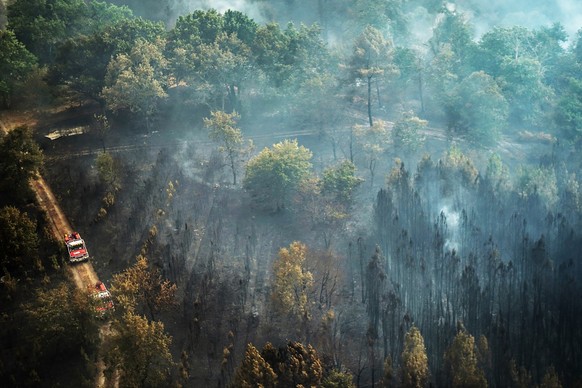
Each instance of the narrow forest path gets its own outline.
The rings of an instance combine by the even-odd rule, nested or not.
[[[63,240],[64,234],[73,232],[73,229],[60,208],[50,188],[43,177],[39,176],[32,180],[32,186],[37,198],[38,203],[48,215],[54,237],[58,240]],[[100,280],[89,261],[67,266],[71,274],[78,289],[85,290],[95,285]]]
[[[31,187],[35,194],[38,204],[47,214],[53,236],[64,244],[63,235],[74,230],[61,209],[54,194],[42,176],[38,174],[30,183]],[[1,112],[0,117],[0,135],[7,134],[16,127],[24,125],[34,128],[38,126],[40,111],[17,111]],[[75,285],[79,290],[84,291],[94,287],[99,280],[98,276],[91,263],[89,261],[67,266],[67,271],[71,276]],[[115,371],[113,381],[108,382],[104,372],[106,367],[100,349],[96,363],[95,388],[113,387],[117,388],[119,384],[119,375]],[[102,344],[112,334],[111,321],[102,324],[99,328],[99,337]],[[44,109],[43,114],[48,112],[55,114],[67,109],[63,105]]]
[[[53,235],[58,241],[63,240],[64,233],[69,233],[73,231],[72,227],[62,211],[52,191],[42,176],[38,175],[37,177],[31,180],[31,185],[34,191],[39,205],[46,213],[49,219]],[[99,280],[99,279],[91,263],[89,261],[66,266],[77,288],[83,291],[93,287]],[[108,386],[104,372],[106,368],[100,353],[96,362],[97,374],[95,384],[95,388],[103,388]],[[111,326],[109,321],[100,326],[99,331],[99,335],[102,342],[111,334]],[[117,386],[117,379],[115,379],[113,386]]]

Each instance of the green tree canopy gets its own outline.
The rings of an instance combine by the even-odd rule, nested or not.
[[[236,34],[237,38],[250,48],[255,38],[256,32],[259,26],[256,22],[245,14],[239,11],[229,9],[224,13],[223,18],[224,20],[223,31],[229,34]]]
[[[22,83],[36,66],[36,57],[28,51],[24,45],[18,40],[13,32],[9,30],[0,30],[0,107],[9,107],[16,90]]]
[[[433,29],[433,34],[428,43],[433,55],[438,56],[445,47],[450,51],[454,59],[452,62],[452,68],[454,72],[462,77],[468,75],[470,60],[474,56],[475,46],[473,42],[473,26],[469,23],[466,15],[455,10],[451,10],[444,4],[441,9],[441,17],[438,22],[437,26]]]
[[[412,110],[404,113],[402,117],[395,123],[392,131],[393,143],[395,148],[404,152],[408,152],[413,151],[421,147],[424,143],[425,137],[421,132],[427,127],[428,121],[420,119],[419,117],[415,116]]]
[[[11,3],[8,8],[9,27],[16,35],[19,40],[33,53],[37,56],[42,63],[48,63],[52,62],[56,53],[56,47],[61,41],[82,31],[86,26],[88,11],[87,6],[83,0],[18,0]]]
[[[167,280],[163,279],[158,269],[151,269],[146,257],[140,255],[136,259],[136,263],[122,272],[113,276],[112,285],[111,290],[116,297],[118,304],[127,311],[134,313],[136,309],[147,309],[152,319],[158,311],[169,308],[175,304],[175,300],[176,286]]]
[[[347,69],[350,76],[350,80],[356,84],[362,83],[366,85],[366,92],[368,119],[370,127],[374,125],[372,114],[372,84],[382,78],[398,72],[393,63],[393,48],[392,41],[388,39],[377,29],[371,26],[367,26],[361,34],[355,39],[353,47],[353,53],[349,59]]]
[[[354,191],[363,181],[363,179],[356,176],[356,168],[354,164],[348,160],[345,160],[335,166],[333,166],[326,168],[323,173],[322,186],[322,193],[331,195],[332,196],[343,204],[350,205],[353,198],[352,196]]]
[[[32,130],[28,127],[22,126],[16,128],[0,139],[0,192],[4,193],[4,199],[11,199],[16,202],[21,202],[31,198],[29,180],[34,177],[43,164],[43,154],[37,143],[34,141]]]
[[[305,81],[320,73],[325,69],[328,57],[328,52],[321,37],[321,30],[317,25],[309,26],[301,25],[297,27],[290,22],[284,31],[275,23],[270,23],[257,29],[252,49],[257,65],[264,73],[271,82],[272,86],[286,90],[295,91],[303,85]]]
[[[225,110],[227,100],[231,111],[240,109],[239,98],[242,89],[246,86],[245,83],[252,73],[252,67],[250,61],[250,49],[235,36],[224,33],[220,33],[214,42],[199,45],[195,51],[189,54],[189,60],[193,70],[185,78],[190,87],[197,91],[199,103],[204,102],[212,108]]]
[[[25,270],[30,271],[33,267],[34,263],[34,259],[38,257],[39,240],[36,231],[36,222],[30,219],[26,213],[21,213],[17,208],[9,206],[0,209],[0,263],[2,272],[16,272],[21,273]]]
[[[552,168],[544,167],[535,167],[521,166],[518,171],[515,184],[514,183],[515,188],[521,197],[525,198],[535,196],[539,196],[549,208],[553,207],[558,200],[558,189],[556,173]]]
[[[475,72],[461,82],[455,90],[453,104],[450,109],[449,126],[459,134],[480,145],[488,145],[495,144],[500,138],[508,116],[508,104],[495,80],[484,72]]]
[[[103,3],[93,2],[90,12],[98,22],[87,33],[69,38],[61,43],[57,49],[55,62],[50,68],[48,81],[53,84],[65,84],[71,91],[103,103],[102,98],[100,94],[103,88],[108,64],[112,58],[121,53],[129,54],[139,38],[152,42],[165,36],[164,25],[134,17],[130,10],[124,7],[107,6]]]
[[[120,174],[119,169],[112,155],[108,152],[101,152],[97,155],[96,162],[97,170],[100,182],[105,186],[107,190],[116,191],[120,188]]]
[[[245,189],[249,191],[255,203],[269,209],[281,210],[287,203],[293,191],[297,189],[301,183],[310,176],[312,166],[310,162],[313,153],[303,146],[299,146],[297,140],[285,140],[282,142],[275,144],[270,148],[266,148],[248,162],[243,183]]]
[[[25,306],[25,311],[33,328],[32,331],[34,340],[37,341],[36,345],[40,347],[39,352],[45,357],[67,354],[73,354],[77,357],[82,349],[90,350],[98,343],[98,328],[91,302],[87,293],[77,289],[66,283],[60,283],[58,286],[37,291],[36,298],[32,304]]]
[[[353,377],[350,373],[341,371],[334,369],[326,375],[322,381],[321,386],[323,388],[354,388],[355,386],[353,383]]]
[[[162,53],[162,42],[152,43],[139,39],[130,54],[119,54],[109,63],[102,95],[109,109],[113,111],[128,110],[135,114],[143,115],[147,129],[149,130],[151,118],[157,113],[160,102],[168,96],[165,91],[166,83],[165,77],[166,61]]]
[[[174,27],[169,34],[168,45],[171,50],[177,47],[188,47],[193,49],[202,44],[212,44],[223,30],[224,21],[222,15],[212,8],[208,10],[197,10],[190,14],[185,16],[179,16]]]
[[[220,144],[220,151],[226,155],[233,175],[233,185],[237,184],[237,166],[243,153],[249,149],[244,144],[241,130],[235,126],[236,121],[239,117],[237,113],[230,114],[220,111],[211,112],[211,118],[204,118],[204,124],[209,130],[209,138],[214,141]],[[252,147],[252,143],[248,146]]]
[[[105,354],[105,362],[111,369],[120,371],[120,385],[130,387],[156,387],[169,385],[171,369],[174,365],[173,358],[170,349],[172,337],[165,333],[164,323],[155,321],[150,322],[144,317],[138,315],[128,310],[120,320],[114,321],[113,325],[114,329],[113,336],[109,341]]]
[[[566,85],[557,105],[555,115],[555,120],[566,140],[575,143],[579,143],[582,139],[582,79],[574,77],[568,77],[566,80]],[[577,68],[582,71],[582,62]]]

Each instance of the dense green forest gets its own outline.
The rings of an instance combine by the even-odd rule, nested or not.
[[[0,1],[0,347],[0,378],[10,386],[269,387],[578,387],[582,386],[582,232],[582,192],[578,178],[582,164],[582,26],[563,25],[555,2],[535,1],[511,6],[497,2],[424,0],[212,1],[159,0],[155,1],[5,0]],[[91,298],[71,283],[63,244],[50,234],[50,217],[42,211],[28,183],[39,173],[50,183],[66,216],[87,240],[93,266],[114,296],[116,309],[106,320],[95,317]],[[500,14],[520,14],[546,16],[538,25],[533,19],[495,24]],[[50,140],[45,135],[80,129],[83,134]],[[100,363],[104,363],[106,384],[96,383]]]

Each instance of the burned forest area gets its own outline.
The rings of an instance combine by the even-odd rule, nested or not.
[[[274,1],[130,0],[0,0],[0,378],[4,386],[31,387],[582,387],[582,153],[582,13],[573,1],[460,1],[404,0]]]

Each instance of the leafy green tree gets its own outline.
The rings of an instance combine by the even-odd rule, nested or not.
[[[555,83],[557,78],[561,76],[557,67],[564,52],[562,46],[566,40],[564,28],[557,23],[550,27],[543,27],[537,30],[531,30],[524,27],[497,27],[483,35],[479,43],[479,55],[475,57],[476,67],[480,68],[497,79],[509,104],[511,117],[520,123],[541,127],[545,124],[542,120],[547,119],[545,112],[550,111],[548,104],[553,98],[553,93],[547,82]]]
[[[108,58],[120,54],[130,54],[139,41],[143,41],[158,45],[160,41],[166,40],[166,31],[163,23],[140,18],[121,18],[120,20],[104,26],[103,31],[97,31],[96,36],[100,35],[111,51],[106,52]]]
[[[460,148],[453,145],[442,159],[439,165],[439,170],[440,178],[444,181],[441,190],[445,196],[449,195],[457,188],[459,180],[467,187],[472,187],[476,184],[477,178],[479,173],[472,159],[463,153]]]
[[[469,22],[465,14],[450,9],[445,4],[440,11],[440,16],[438,24],[433,30],[433,34],[428,43],[431,51],[436,57],[445,49],[450,52],[453,59],[451,62],[452,66],[451,71],[463,77],[470,73],[470,61],[473,57],[475,50],[475,45],[473,42],[473,27]]]
[[[543,26],[536,30],[531,30],[522,26],[496,27],[482,35],[478,45],[479,54],[475,58],[475,65],[495,77],[501,76],[503,72],[502,64],[509,59],[516,61],[527,59],[540,63],[542,68],[552,73],[552,67],[556,66],[558,59],[564,52],[563,45],[568,39],[563,27],[558,22],[550,26]]]
[[[310,162],[312,154],[307,148],[298,145],[297,140],[286,140],[282,142],[275,144],[270,148],[266,148],[248,162],[243,183],[244,188],[249,191],[255,203],[271,209],[281,210],[287,203],[292,192],[298,189],[301,183],[309,177],[312,166]]]
[[[200,61],[198,54],[200,45],[204,44],[211,47],[215,43],[218,36],[222,31],[223,20],[221,15],[214,10],[205,11],[199,10],[191,14],[179,17],[173,29],[169,31],[166,46],[166,57],[169,59],[170,69],[177,83],[184,81],[188,83],[192,83],[192,73],[196,72],[197,62]]]
[[[283,82],[288,79],[289,65],[283,61],[284,51],[289,45],[287,37],[278,24],[274,23],[269,23],[257,29],[252,49],[257,65],[267,76],[271,81],[275,87],[279,87],[283,86]]]
[[[90,12],[98,22],[90,31],[82,35],[69,38],[60,44],[57,49],[55,62],[50,68],[48,80],[53,85],[66,85],[70,91],[77,93],[82,97],[94,99],[100,103],[105,104],[101,95],[107,71],[107,66],[112,58],[119,54],[129,54],[139,38],[153,43],[165,36],[164,25],[134,17],[128,9],[123,7],[115,7],[100,9],[95,1],[96,10]]]
[[[478,44],[479,52],[479,59],[475,58],[480,63],[480,68],[489,74],[496,76],[501,75],[501,65],[502,61],[508,58],[518,60],[531,54],[531,47],[533,35],[530,29],[519,26],[511,27],[495,27],[491,30],[483,34]]]
[[[351,6],[350,12],[352,16],[351,20],[355,23],[358,30],[367,25],[370,25],[379,30],[384,30],[388,29],[400,38],[404,39],[407,31],[407,23],[404,9],[404,2],[401,0],[356,0],[348,2]]]
[[[119,6],[107,2],[95,1],[91,1],[87,3],[88,10],[88,14],[86,22],[89,24],[84,27],[88,31],[85,35],[92,32],[102,32],[109,26],[134,18],[133,12],[126,6]]]
[[[32,130],[28,127],[22,126],[16,128],[0,139],[0,192],[4,193],[4,199],[10,199],[17,202],[21,202],[31,198],[31,192],[29,184],[29,180],[35,176],[42,165],[43,161],[43,154],[37,143],[34,141]]]
[[[321,136],[329,140],[331,144],[334,160],[338,159],[338,149],[342,142],[344,134],[341,131],[346,118],[347,113],[344,108],[344,102],[339,91],[340,86],[338,78],[330,71],[322,71],[305,80],[301,86],[293,101],[295,108],[293,114],[299,126],[311,128],[318,131]]]
[[[449,126],[472,141],[480,145],[491,145],[498,141],[505,126],[508,113],[508,104],[503,95],[495,80],[483,72],[475,72],[461,82],[455,90],[453,106],[450,110],[455,112]]]
[[[261,387],[266,388],[272,388],[276,386],[276,380],[277,376],[270,365],[265,361],[258,350],[254,347],[252,343],[248,343],[242,363],[237,369],[235,374],[234,387],[247,388]]]
[[[34,259],[38,257],[38,253],[39,241],[36,232],[36,222],[30,219],[26,213],[21,213],[17,208],[9,206],[0,209],[0,265],[3,271],[8,273],[16,271],[20,273],[25,270],[28,271],[32,269],[34,264]]]
[[[175,300],[176,286],[167,280],[163,279],[159,270],[150,268],[147,258],[142,256],[137,256],[135,264],[122,272],[113,276],[111,291],[115,296],[119,305],[129,312],[133,314],[136,309],[142,307],[146,307],[152,320],[155,319],[155,313],[161,310],[170,308],[176,304]]]
[[[398,74],[393,78],[391,85],[395,90],[397,94],[402,100],[410,98],[412,96],[416,96],[420,103],[420,111],[424,113],[424,98],[423,91],[424,85],[423,74],[424,70],[422,62],[421,53],[414,49],[403,47],[395,47],[394,54],[394,64],[398,70]]]
[[[307,267],[307,261],[308,249],[305,244],[295,241],[287,248],[280,248],[279,253],[273,269],[275,278],[273,285],[272,298],[276,308],[284,314],[302,321],[308,320],[311,314],[310,309],[310,292],[313,285],[313,276]]]
[[[401,149],[405,152],[413,151],[421,147],[424,143],[425,137],[421,132],[427,127],[428,121],[418,118],[411,110],[403,114],[402,118],[395,123],[392,132],[393,142],[395,149]]]
[[[488,385],[483,372],[478,365],[478,360],[474,337],[465,330],[464,327],[460,327],[452,343],[445,353],[445,362],[450,378],[450,383],[452,387],[487,387]]]
[[[225,101],[228,96],[231,111],[240,109],[239,98],[245,83],[252,73],[250,61],[250,50],[234,35],[228,35],[222,32],[213,43],[201,44],[191,56],[192,65],[194,66],[192,74],[187,79],[191,86],[199,91],[198,98],[202,101],[206,100],[212,108],[216,106],[221,110],[225,110]]]
[[[252,78],[253,68],[251,64],[251,52],[249,46],[254,39],[254,32],[257,27],[252,20],[239,12],[233,11],[227,11],[224,16],[214,10],[207,11],[196,11],[190,15],[179,17],[176,26],[169,33],[166,51],[170,66],[170,70],[177,84],[185,86],[191,100],[196,104],[206,104],[212,109],[225,110],[225,96],[229,99],[230,106],[229,110],[241,110],[239,98],[248,78]]]
[[[256,22],[245,14],[239,11],[229,9],[224,13],[223,18],[224,21],[223,26],[223,31],[230,35],[231,34],[235,34],[238,39],[246,45],[250,47],[254,41],[257,30],[259,26]]]
[[[160,102],[167,97],[164,87],[166,86],[165,73],[166,61],[162,53],[162,42],[152,43],[139,39],[129,55],[119,54],[109,63],[102,95],[107,104],[108,108],[114,111],[128,110],[135,114],[143,115],[147,129],[149,130],[152,117],[157,113]]]
[[[425,387],[428,381],[429,377],[428,359],[422,335],[419,329],[414,326],[408,331],[405,337],[404,344],[404,348],[401,356],[402,360],[401,372],[402,384],[403,387],[411,387],[418,388]]]
[[[498,154],[494,153],[489,158],[485,174],[485,179],[489,181],[492,187],[497,191],[506,191],[509,187],[509,171],[507,166],[503,164],[501,158]]]
[[[253,52],[257,66],[266,76],[272,86],[284,93],[294,93],[315,75],[321,73],[327,58],[327,50],[322,40],[320,28],[315,25],[310,27],[302,25],[298,28],[290,22],[284,31],[275,23],[270,23],[257,29],[252,47]]]
[[[353,383],[353,377],[350,373],[341,371],[336,369],[333,369],[325,376],[321,383],[321,388],[354,388],[355,386]]]
[[[96,162],[98,175],[101,182],[108,190],[117,191],[120,187],[120,179],[119,172],[114,159],[110,153],[106,152],[101,152],[97,155]]]
[[[572,49],[575,59],[578,63],[582,63],[582,28],[580,28],[577,32],[575,38],[573,42]]]
[[[51,85],[61,85],[66,84],[71,92],[75,93],[79,96],[93,99],[103,103],[101,92],[103,88],[107,65],[110,60],[112,51],[110,46],[105,42],[101,34],[84,35],[66,40],[58,47],[55,62],[50,68],[47,81]]]
[[[220,111],[211,112],[211,118],[204,118],[204,124],[209,130],[209,138],[214,141],[220,144],[220,151],[225,154],[230,165],[233,176],[233,185],[237,185],[237,166],[241,157],[252,145],[252,143],[245,147],[241,130],[235,126],[239,115],[235,113],[230,114]]]
[[[582,80],[574,77],[568,77],[566,81],[566,85],[562,94],[558,101],[555,116],[555,120],[563,135],[566,140],[578,144],[582,139]],[[582,70],[582,61],[579,67]]]
[[[168,45],[170,49],[181,46],[183,47],[187,46],[195,48],[202,44],[211,44],[216,41],[218,35],[222,32],[224,21],[222,15],[212,8],[208,10],[197,10],[190,14],[185,16],[180,16],[177,20],[174,28],[170,31],[168,39]]]
[[[11,3],[8,7],[9,26],[16,36],[26,47],[30,51],[38,57],[41,63],[51,63],[54,59],[57,45],[65,39],[82,31],[86,26],[88,11],[87,6],[83,0],[18,0]]]
[[[354,191],[364,180],[356,176],[356,168],[354,164],[347,160],[345,160],[335,166],[326,168],[323,173],[322,184],[322,193],[325,194],[331,195],[343,204],[350,205],[352,201],[352,196]]]
[[[37,60],[34,55],[30,53],[22,43],[18,41],[14,33],[9,30],[0,30],[0,106],[5,107],[9,107],[15,92],[19,88],[30,73],[35,68]]]
[[[372,85],[382,77],[395,73],[397,70],[393,63],[393,51],[392,42],[384,37],[380,31],[368,25],[354,42],[353,53],[349,60],[347,67],[352,81],[356,83],[363,82],[367,88],[366,94],[368,118],[370,127],[374,125],[372,113]]]
[[[554,170],[550,168],[540,167],[531,167],[523,166],[519,168],[515,184],[515,188],[520,196],[525,198],[537,195],[542,198],[547,206],[551,208],[555,205],[558,200],[558,193],[557,178]]]
[[[126,311],[121,319],[113,322],[113,334],[107,345],[104,360],[108,369],[120,371],[119,382],[121,386],[132,387],[154,387],[165,386],[169,384],[171,371],[174,366],[173,358],[170,349],[172,337],[166,333],[163,322],[151,321],[130,311]]]
[[[98,326],[88,293],[77,289],[65,283],[60,283],[57,287],[38,290],[34,302],[24,307],[32,327],[31,331],[39,353],[44,357],[48,357],[66,354],[73,354],[78,355],[82,348],[89,350],[94,349],[98,342]]]
[[[444,45],[432,59],[427,69],[426,83],[429,93],[425,93],[426,97],[426,109],[436,115],[444,114],[444,118],[447,120],[449,127],[457,120],[457,112],[454,108],[454,91],[461,79],[461,74],[456,71],[455,67],[458,62],[453,51],[449,45]]]
[[[428,43],[430,50],[433,55],[428,69],[426,78],[430,93],[426,93],[427,99],[427,106],[439,113],[443,108],[448,121],[452,121],[450,117],[457,112],[449,112],[452,96],[452,91],[459,82],[470,74],[474,69],[471,65],[471,60],[475,55],[475,45],[473,41],[473,28],[464,14],[450,9],[446,6],[441,6],[438,25],[433,29],[433,34]]]
[[[544,72],[543,65],[537,60],[528,58],[512,59],[508,58],[501,63],[501,68],[498,81],[502,86],[502,90],[505,97],[509,104],[510,117],[517,122],[526,124],[531,126],[544,127],[545,111],[550,111],[548,101],[553,100],[553,94],[551,90],[544,82]]]

